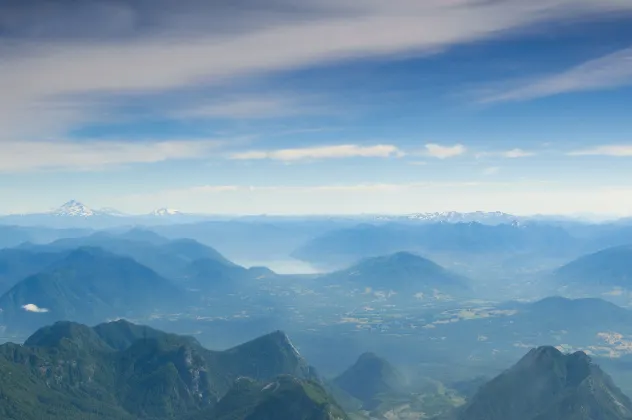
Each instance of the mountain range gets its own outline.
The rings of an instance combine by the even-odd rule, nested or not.
[[[417,225],[394,223],[379,225],[363,224],[347,228],[327,232],[309,241],[294,251],[294,257],[322,267],[338,267],[353,263],[364,258],[380,256],[402,251],[415,252],[424,255],[450,255],[454,257],[492,256],[498,259],[515,254],[535,254],[551,256],[560,256],[575,255],[580,251],[575,238],[562,228],[548,225],[514,223],[510,224],[492,225],[471,222],[469,223],[433,223]]]
[[[169,240],[151,231],[136,228],[118,233],[101,232],[78,238],[61,239],[45,245],[23,244],[18,248],[0,250],[0,324],[12,331],[32,332],[35,328],[59,320],[71,320],[89,322],[99,322],[121,316],[145,316],[156,312],[164,314],[172,310],[199,304],[201,300],[211,297],[226,304],[229,295],[243,293],[257,295],[259,280],[276,278],[275,272],[263,267],[245,268],[233,263],[214,249],[190,239]],[[235,305],[239,304],[239,297],[235,296]]]
[[[296,350],[283,332],[275,332],[227,351],[213,351],[205,349],[193,338],[175,335],[121,321],[90,327],[69,322],[59,322],[36,331],[22,346],[10,343],[0,346],[0,372],[3,378],[0,382],[0,417],[8,420],[37,419],[153,419],[239,419],[263,420],[275,418],[292,418],[310,420],[342,420],[348,418],[322,387],[320,379]]]
[[[188,214],[166,208],[160,208],[146,214],[136,215],[127,214],[111,208],[94,209],[76,200],[70,200],[59,207],[46,212],[7,215],[0,217],[0,223],[7,225],[26,226],[44,226],[58,228],[67,228],[71,227],[101,229],[119,226],[143,224],[152,225],[201,221],[211,218],[211,216]]]
[[[9,343],[0,346],[0,417],[9,420],[39,419],[64,420],[84,419],[105,420],[149,419],[154,420],[269,420],[276,419],[327,420],[365,419],[371,417],[363,410],[346,414],[328,390],[334,387],[361,400],[369,407],[383,396],[398,395],[397,409],[389,411],[382,418],[393,418],[394,413],[407,409],[406,399],[428,405],[432,400],[420,400],[418,395],[402,392],[406,385],[398,371],[385,360],[371,353],[362,354],[355,364],[340,375],[330,384],[319,376],[292,344],[285,333],[277,331],[224,351],[208,350],[192,337],[175,335],[121,320],[90,327],[70,322],[59,322],[39,329],[21,345]],[[564,354],[552,346],[533,348],[513,366],[479,387],[463,405],[443,414],[438,418],[458,420],[627,420],[632,418],[632,403],[603,371],[583,352]]]
[[[193,261],[207,259],[214,260],[227,266],[235,265],[213,248],[202,244],[192,239],[177,239],[171,240],[161,236],[149,230],[138,228],[118,232],[101,231],[90,235],[77,238],[66,238],[42,245],[37,245],[29,243],[22,244],[19,249],[35,252],[55,252],[66,251],[82,247],[98,247],[113,253],[132,257],[138,262],[151,268],[166,277],[176,280],[181,280],[186,274],[189,266]]]

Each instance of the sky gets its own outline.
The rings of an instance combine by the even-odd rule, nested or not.
[[[444,211],[501,211],[517,213],[632,215],[632,4],[626,0],[262,0],[98,0],[83,1],[4,0],[0,12],[0,214],[46,211],[74,198],[93,208],[108,207],[139,215],[164,206],[188,212],[224,214],[393,214]]]

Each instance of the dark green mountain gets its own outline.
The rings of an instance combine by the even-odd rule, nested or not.
[[[558,286],[566,286],[573,291],[593,291],[597,289],[611,289],[615,288],[632,289],[632,246],[620,246],[622,247],[609,248],[596,253],[584,256],[558,269],[554,274],[554,279]]]
[[[370,287],[373,291],[392,291],[406,296],[418,293],[432,293],[436,290],[446,293],[461,293],[468,290],[467,279],[449,271],[427,259],[407,252],[401,252],[387,256],[370,258],[362,261],[350,268],[323,276],[317,280],[320,284],[335,285],[346,287],[354,287],[363,290]]]
[[[308,380],[303,380],[287,375],[282,375],[269,382],[258,382],[248,378],[239,378],[225,397],[221,399],[217,405],[208,411],[193,416],[188,420],[234,420],[238,419],[251,420],[274,420],[281,419],[304,420],[344,420],[348,418],[344,412],[324,389],[321,384]]]
[[[457,415],[458,420],[618,420],[632,419],[632,402],[614,384],[608,375],[595,365],[585,353],[564,354],[552,347],[543,347],[532,350],[514,366],[483,386]]]
[[[96,248],[81,248],[72,252],[64,259],[55,263],[40,273],[26,278],[18,283],[0,297],[0,304],[2,323],[12,330],[32,331],[37,328],[58,320],[76,320],[96,322],[109,318],[123,316],[130,314],[142,314],[155,309],[165,310],[183,302],[184,296],[176,286],[150,269],[127,257],[121,257]]]
[[[271,419],[275,418],[322,419],[346,418],[335,402],[323,390],[317,378],[283,333],[276,332],[230,350],[217,352],[205,349],[193,338],[175,335],[121,321],[90,327],[69,322],[60,322],[37,331],[21,346],[10,343],[0,346],[0,418],[9,420],[46,418],[52,420],[95,419],[235,419]],[[245,388],[239,384],[254,384]]]
[[[344,372],[334,380],[334,384],[342,390],[354,398],[362,402],[365,409],[372,409],[379,403],[378,396],[399,393],[405,388],[405,380],[401,373],[388,362],[372,353],[365,353],[360,356],[356,363]]]

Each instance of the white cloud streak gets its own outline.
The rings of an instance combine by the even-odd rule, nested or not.
[[[483,174],[487,176],[489,176],[497,174],[500,170],[500,168],[498,167],[488,167],[483,170]]]
[[[459,144],[452,146],[444,146],[436,144],[426,144],[425,149],[424,155],[440,159],[444,159],[456,157],[465,154],[467,150],[465,146]]]
[[[535,155],[535,152],[527,151],[520,149],[514,149],[503,152],[501,152],[501,156],[508,158],[517,158],[530,157]]]
[[[621,157],[632,157],[632,145],[604,145],[586,149],[578,150],[569,152],[568,155],[573,156],[598,156]]]
[[[137,163],[154,163],[168,160],[209,158],[224,142],[218,140],[186,140],[175,141],[141,142],[110,141],[72,142],[0,142],[0,172],[19,172],[43,169],[53,169],[76,170],[82,171],[102,169],[107,166]]]
[[[234,119],[256,119],[279,118],[310,114],[329,114],[337,111],[333,109],[311,104],[313,98],[306,97],[306,95],[255,95],[228,97],[209,103],[179,111],[175,115],[181,118],[211,118]]]
[[[390,157],[403,156],[403,153],[396,146],[390,145],[358,146],[360,145],[334,145],[328,146],[306,148],[284,149],[269,151],[249,151],[231,154],[230,159],[241,160],[256,160],[267,159],[285,161],[295,161],[309,159],[329,159],[352,158],[358,157],[365,158],[386,158]]]
[[[484,98],[481,102],[486,103],[510,101],[522,101],[574,92],[591,91],[627,85],[632,85],[632,46],[600,58],[589,61],[559,74],[551,75],[515,88]]]

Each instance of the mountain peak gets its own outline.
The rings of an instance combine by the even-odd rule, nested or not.
[[[344,391],[355,398],[363,402],[364,406],[369,409],[375,404],[375,398],[380,394],[396,392],[402,390],[405,385],[404,377],[386,360],[373,353],[368,352],[361,355],[353,366],[352,366],[335,379],[335,384]]]
[[[632,402],[615,386],[610,378],[583,352],[565,354],[550,345],[533,349],[515,365],[482,387],[478,391],[460,413],[459,420],[472,419],[500,420],[511,419],[546,419],[553,418],[561,420],[588,418],[629,419],[632,415]]]
[[[227,356],[234,360],[249,360],[248,364],[249,368],[240,372],[240,376],[247,376],[257,379],[275,376],[280,373],[291,374],[300,378],[318,378],[317,374],[307,363],[285,333],[281,331],[276,331],[233,348],[226,351]],[[227,359],[226,363],[231,363]]]
[[[79,217],[90,217],[96,214],[92,209],[80,202],[73,199],[67,202],[52,212],[56,216]]]
[[[107,208],[99,210],[95,210],[80,202],[74,199],[65,203],[58,208],[50,212],[53,216],[85,218],[97,216],[116,216],[120,217],[125,216],[125,214],[117,210],[111,208]]]
[[[109,349],[108,347],[90,327],[73,322],[65,321],[58,321],[52,325],[40,328],[25,341],[24,345],[32,347],[41,347],[60,346],[63,341],[79,348],[83,348],[87,350],[94,350],[98,349],[104,351]]]
[[[302,357],[296,347],[294,346],[289,337],[286,333],[280,330],[278,330],[258,339],[260,340],[267,340],[272,343],[275,343],[281,347],[286,349],[290,351],[294,356],[300,358]]]

